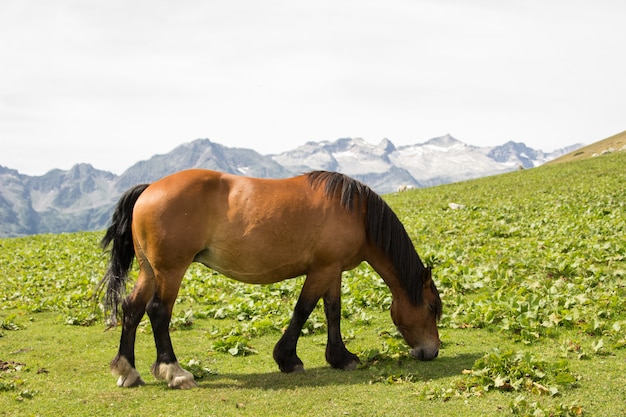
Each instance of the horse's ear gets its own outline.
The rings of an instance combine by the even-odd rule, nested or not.
[[[424,285],[430,285],[430,283],[432,280],[432,267],[427,267],[425,268],[424,277]]]

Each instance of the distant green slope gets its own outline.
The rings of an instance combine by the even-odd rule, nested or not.
[[[626,151],[626,130],[603,140],[598,141],[567,154],[548,162],[547,164],[551,164],[576,161],[593,157],[595,155],[599,155],[605,152]]]

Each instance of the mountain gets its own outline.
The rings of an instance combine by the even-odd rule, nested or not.
[[[200,168],[215,170],[240,175],[265,178],[276,178],[287,177],[291,175],[290,171],[276,162],[270,157],[262,155],[251,149],[231,148],[212,142],[207,139],[200,139],[179,146],[166,155],[156,155],[146,161],[138,162],[123,173],[117,182],[117,188],[120,194],[127,189],[139,183],[152,182],[165,176],[183,169]]]
[[[575,145],[550,153],[534,150],[521,143],[510,142],[494,147],[477,147],[466,144],[446,134],[421,144],[397,147],[386,138],[375,146],[359,138],[343,138],[335,141],[309,142],[290,151],[274,155],[262,155],[253,150],[227,147],[206,139],[199,139],[182,145],[163,155],[156,155],[148,160],[138,162],[118,176],[109,172],[98,170],[87,164],[78,164],[67,171],[55,169],[41,176],[26,176],[13,169],[0,166],[0,238],[42,233],[54,233],[104,229],[107,225],[114,205],[125,190],[136,184],[151,182],[174,172],[191,168],[206,168],[241,175],[266,178],[282,178],[313,170],[325,170],[342,172],[367,184],[378,193],[394,192],[401,186],[424,187],[502,173],[521,168],[533,168],[583,145]]]
[[[465,144],[449,135],[445,135],[420,144],[396,147],[387,138],[375,146],[359,138],[346,138],[331,142],[309,142],[293,150],[273,156],[275,161],[294,172],[302,172],[313,169],[321,169],[341,172],[363,181],[379,193],[393,192],[403,185],[423,187],[453,182],[511,171],[520,168],[532,168],[582,145],[576,145],[549,153],[531,149],[522,143],[510,142],[494,147],[477,147]]]

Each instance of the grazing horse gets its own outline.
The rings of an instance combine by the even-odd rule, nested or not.
[[[360,360],[344,346],[340,329],[342,272],[353,269],[363,261],[368,262],[387,284],[392,293],[391,318],[411,348],[410,354],[420,360],[431,360],[437,356],[440,344],[437,327],[442,305],[429,268],[424,266],[402,224],[387,204],[367,186],[342,174],[318,171],[287,179],[257,179],[206,170],[195,169],[175,173],[151,184],[138,185],[126,192],[117,203],[111,224],[101,242],[104,250],[112,243],[109,267],[101,283],[106,289],[105,304],[111,311],[112,324],[116,323],[118,304],[122,302],[123,321],[118,353],[111,363],[111,372],[118,377],[118,387],[130,387],[144,384],[135,366],[134,346],[137,327],[145,312],[151,321],[157,353],[151,372],[158,379],[165,380],[171,388],[190,388],[196,386],[192,374],[181,368],[174,353],[169,333],[172,310],[185,272],[192,262],[199,262],[233,279],[252,284],[268,284],[303,275],[307,276],[294,310],[290,323],[274,349],[273,356],[282,372],[303,371],[303,364],[295,352],[301,329],[320,298],[323,298],[328,330],[326,360],[333,368],[354,369]],[[134,256],[138,261],[139,273],[131,294],[122,301],[122,296]]]

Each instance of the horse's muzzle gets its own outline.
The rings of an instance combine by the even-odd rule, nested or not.
[[[410,355],[415,358],[422,361],[429,361],[434,359],[438,356],[439,350],[438,348],[433,349],[429,349],[420,347],[417,347],[410,350]]]

